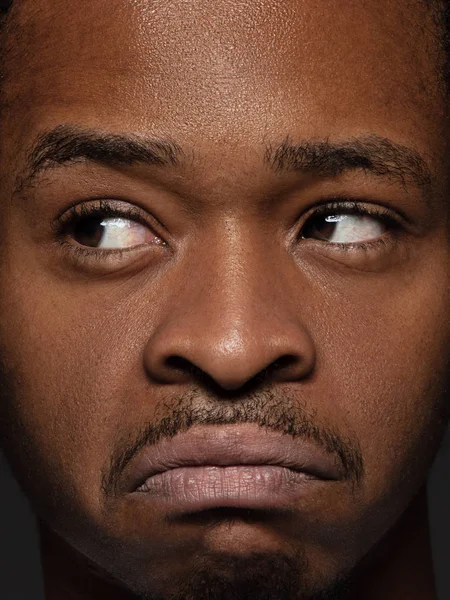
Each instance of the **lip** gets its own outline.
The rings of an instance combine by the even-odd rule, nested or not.
[[[282,480],[290,485],[295,481],[305,484],[313,484],[314,480],[325,481],[342,479],[342,475],[337,465],[336,457],[326,452],[311,442],[262,428],[254,424],[207,426],[195,426],[170,438],[166,438],[154,445],[145,447],[129,464],[124,473],[123,490],[127,493],[145,494],[146,489],[141,489],[156,483],[159,488],[162,480],[170,480],[178,482],[195,473],[199,481],[205,481],[204,477],[220,479],[231,476],[238,484],[243,473],[260,481],[262,477],[267,479],[269,487],[278,486]]]

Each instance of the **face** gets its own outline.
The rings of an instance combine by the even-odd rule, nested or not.
[[[430,15],[422,8],[391,1],[350,3],[285,0],[250,2],[138,2],[95,0],[69,16],[64,0],[22,0],[13,11],[3,97],[0,262],[0,349],[3,395],[1,407],[3,449],[40,519],[73,549],[142,598],[217,598],[225,588],[252,589],[260,598],[332,598],[356,566],[400,517],[424,482],[446,427],[449,350],[449,222],[446,138],[443,132],[445,98],[436,77],[440,56]],[[316,478],[303,477],[300,466],[316,461]]]

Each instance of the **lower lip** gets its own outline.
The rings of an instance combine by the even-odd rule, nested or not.
[[[166,503],[183,512],[191,512],[222,507],[239,507],[252,509],[278,509],[287,508],[300,498],[312,493],[327,482],[308,474],[283,467],[268,465],[239,465],[226,467],[212,466],[193,466],[176,468],[151,476],[133,495],[140,495],[144,498]]]

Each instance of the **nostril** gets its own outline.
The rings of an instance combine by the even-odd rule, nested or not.
[[[188,361],[182,357],[178,356],[171,355],[171,356],[165,358],[165,366],[178,370],[180,370],[184,369],[185,365]]]
[[[198,384],[220,396],[224,391],[219,384],[215,381],[213,377],[189,360],[179,355],[171,355],[165,359],[164,364],[165,367],[178,375],[177,380],[180,376]]]
[[[220,396],[225,393],[226,395],[235,394],[239,396],[245,393],[249,393],[254,389],[266,385],[269,380],[282,380],[289,377],[289,374],[297,369],[299,365],[299,357],[294,354],[287,354],[280,356],[271,363],[252,376],[244,380],[243,376],[238,377],[236,381],[230,384],[230,381],[225,381],[223,377],[215,375],[204,370],[185,357],[173,354],[166,357],[164,361],[164,367],[173,373],[178,381],[188,379],[196,382],[213,391],[216,395]],[[234,377],[234,369],[232,373],[231,381]]]
[[[287,368],[297,365],[299,357],[292,354],[286,354],[273,361],[267,368],[271,371],[289,369]]]
[[[164,362],[166,367],[172,370],[183,373],[193,376],[198,376],[200,369],[187,359],[177,355],[172,355],[167,357]]]
[[[284,377],[292,371],[298,368],[299,358],[292,354],[287,354],[282,356],[281,356],[268,365],[253,377],[250,381],[254,384],[261,385],[265,383],[269,380],[276,380]]]
[[[288,377],[290,373],[294,373],[299,368],[299,364],[301,361],[298,356],[291,354],[286,354],[276,359],[264,369],[265,376],[275,380],[278,379]]]

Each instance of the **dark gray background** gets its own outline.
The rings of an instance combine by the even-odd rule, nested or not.
[[[1,493],[0,508],[0,600],[44,600],[42,586],[35,521],[27,501],[20,491],[0,452],[0,487]],[[450,469],[450,429],[435,460],[428,482],[428,489],[433,556],[439,600],[450,600],[450,562],[447,558],[450,554],[450,485],[448,476]]]

